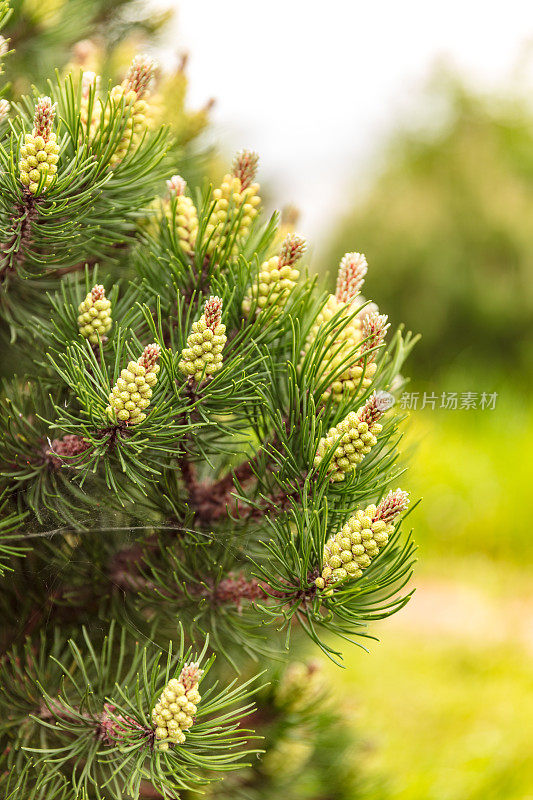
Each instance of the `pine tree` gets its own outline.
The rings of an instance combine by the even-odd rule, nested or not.
[[[369,623],[398,611],[407,601],[414,546],[400,528],[409,497],[396,487],[403,468],[398,448],[402,416],[393,404],[400,387],[399,370],[415,339],[399,331],[387,342],[387,320],[359,296],[367,260],[353,252],[341,259],[336,296],[326,294],[305,271],[305,240],[261,214],[257,154],[240,151],[219,187],[180,178],[185,157],[153,110],[158,90],[154,62],[140,55],[115,86],[73,70],[4,107],[0,146],[0,298],[7,364],[17,364],[2,386],[0,459],[2,611],[0,678],[0,787],[3,797],[48,800],[190,797],[198,789],[220,798],[315,797],[356,798],[364,793],[364,780],[349,766],[356,743],[318,665],[299,661],[313,650],[341,663],[343,641],[365,642]]]

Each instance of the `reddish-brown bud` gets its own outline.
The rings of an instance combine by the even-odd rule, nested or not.
[[[362,408],[358,413],[359,421],[366,422],[369,426],[376,421],[390,408],[394,405],[395,399],[390,393],[383,391],[373,392],[373,393]]]
[[[346,253],[340,262],[336,287],[336,299],[340,302],[349,303],[359,292],[364,282],[364,279],[367,272],[367,262],[364,254],[355,253]]]
[[[184,687],[187,692],[195,686],[197,685],[204,671],[200,669],[198,663],[192,663],[183,667],[179,677],[179,681]]]
[[[217,296],[211,296],[206,302],[204,308],[204,314],[206,325],[214,332],[216,327],[220,324],[222,311],[222,300]]]
[[[392,523],[402,513],[406,510],[409,504],[409,493],[400,489],[388,493],[380,502],[373,517],[373,521],[382,520],[387,523]]]
[[[256,175],[259,158],[258,154],[252,151],[246,150],[241,150],[235,157],[233,165],[233,175],[239,179],[241,183],[241,190],[247,189],[254,180]]]
[[[146,346],[141,356],[138,361],[139,364],[144,367],[147,371],[151,370],[159,358],[160,354],[160,345],[153,343],[147,346]]]
[[[280,250],[279,261],[279,268],[286,266],[291,266],[302,257],[306,249],[306,240],[299,236],[294,234],[289,234],[283,242]]]
[[[52,103],[50,97],[45,96],[38,99],[35,109],[33,134],[34,138],[39,136],[43,138],[46,143],[49,140],[53,122],[55,115],[56,105]]]
[[[146,55],[139,55],[134,58],[131,64],[125,80],[125,85],[127,90],[131,90],[136,93],[138,98],[142,97],[146,94],[156,69],[157,64],[152,58]]]
[[[364,317],[362,323],[362,333],[363,341],[361,345],[361,356],[358,363],[363,363],[366,353],[372,351],[370,358],[375,359],[375,348],[379,347],[384,341],[387,331],[390,326],[387,322],[388,318],[387,315],[381,315],[377,313],[371,313]]]

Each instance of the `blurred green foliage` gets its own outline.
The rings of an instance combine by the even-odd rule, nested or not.
[[[117,49],[126,46],[135,48],[135,43],[151,41],[164,30],[172,15],[169,11],[157,11],[150,5],[142,0],[11,0],[12,14],[3,33],[10,41],[10,46],[14,51],[6,62],[7,77],[14,85],[16,95],[26,92],[31,84],[41,81],[44,75],[53,77],[55,69],[62,71],[71,58],[74,45],[80,42],[83,51],[79,53],[77,67],[82,66],[85,58],[89,59],[91,45],[95,46],[112,61],[116,56]],[[112,74],[112,69],[104,67],[100,70],[105,74]]]
[[[394,622],[382,626],[383,639],[366,659],[357,648],[347,658],[345,671],[332,674],[340,696],[349,697],[346,710],[376,745],[374,767],[379,775],[385,766],[388,777],[387,800],[526,800],[531,797],[533,758],[531,747],[531,720],[533,712],[531,665],[522,646],[512,642],[494,643],[481,635],[472,639],[461,635],[462,622],[457,620],[457,634],[443,634],[439,629],[407,630],[400,619],[397,630]]]
[[[528,336],[533,322],[533,114],[525,97],[482,96],[466,89],[462,81],[443,73],[432,82],[421,105],[431,124],[415,123],[395,131],[379,159],[380,166],[366,191],[354,198],[354,205],[331,240],[326,266],[331,273],[343,252],[356,249],[365,252],[370,263],[364,293],[397,323],[400,319],[423,337],[409,361],[407,373],[415,377],[406,392],[476,391],[499,392],[495,410],[412,410],[403,451],[411,449],[412,467],[401,482],[422,500],[410,516],[420,560],[414,577],[416,613],[410,617],[409,605],[399,622],[382,626],[382,642],[372,650],[368,663],[355,651],[339,682],[350,685],[355,723],[376,743],[375,769],[388,775],[387,800],[522,800],[533,797],[531,645],[530,621],[533,613],[529,568],[533,560],[530,507],[527,501],[533,481],[533,429],[530,398],[533,352]]]
[[[533,462],[529,455],[533,447],[533,424],[529,405],[518,396],[499,396],[495,410],[411,411],[408,439],[413,449],[413,465],[403,480],[415,497],[423,498],[410,518],[420,550],[419,554],[421,562],[433,557],[440,561],[444,573],[446,558],[482,555],[495,561],[510,561],[524,565],[533,563],[533,544],[530,508],[525,499],[529,496],[533,482]]]
[[[504,373],[519,382],[530,381],[533,353],[528,334],[533,320],[533,114],[525,99],[486,97],[471,92],[457,79],[443,73],[432,82],[421,107],[432,112],[430,125],[405,127],[395,131],[379,161],[382,165],[368,192],[354,199],[354,205],[331,240],[327,265],[331,271],[343,252],[356,249],[365,252],[370,263],[364,293],[396,322],[403,320],[407,326],[424,337],[410,361],[410,372],[418,378],[444,372],[449,365],[464,367],[483,377],[488,372]]]

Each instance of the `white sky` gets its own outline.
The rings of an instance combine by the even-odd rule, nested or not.
[[[199,105],[212,96],[216,98],[214,117],[218,141],[230,152],[243,147],[255,149],[261,154],[262,172],[274,189],[277,206],[292,201],[303,211],[299,230],[316,244],[352,195],[357,179],[377,151],[376,145],[410,106],[438,58],[445,55],[472,81],[488,87],[508,80],[527,41],[533,35],[533,0],[386,0],[328,0],[320,3],[310,0],[166,0],[177,5],[177,17],[170,51],[189,50],[190,101]]]

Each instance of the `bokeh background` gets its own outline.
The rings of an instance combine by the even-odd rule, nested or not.
[[[232,2],[219,4],[179,0],[173,41],[165,43],[166,58],[174,58],[174,47],[190,49],[190,92],[196,104],[214,95],[212,135],[226,153],[241,145],[257,149],[262,155],[261,179],[268,187],[272,208],[291,202],[300,210],[299,230],[313,243],[312,268],[333,278],[340,257],[348,250],[364,251],[370,264],[365,293],[392,319],[423,335],[408,367],[412,381],[406,391],[419,395],[418,408],[411,411],[406,444],[413,451],[408,486],[422,501],[411,517],[419,552],[414,597],[404,612],[381,624],[369,655],[354,646],[343,673],[331,667],[331,678],[366,744],[365,771],[374,775],[383,797],[393,800],[522,800],[533,797],[533,613],[531,507],[533,476],[532,368],[533,364],[533,6],[526,2],[373,2]],[[458,392],[458,409],[440,409],[441,393]],[[476,393],[477,408],[460,409],[462,393]],[[479,408],[482,393],[497,393],[495,408]],[[422,407],[424,393],[437,395],[436,409]]]
[[[520,0],[494,4],[473,0],[387,2],[274,0],[268,2],[196,0],[16,0],[9,33],[16,48],[9,74],[16,90],[27,88],[29,77],[73,64],[90,68],[95,60],[106,76],[118,73],[139,48],[156,52],[162,66],[160,104],[181,145],[195,138],[205,167],[217,178],[235,149],[250,147],[262,154],[260,177],[269,211],[292,203],[299,211],[298,230],[310,241],[310,267],[332,283],[343,252],[361,250],[370,262],[365,292],[391,320],[423,335],[408,365],[410,420],[404,443],[413,463],[404,485],[422,500],[410,517],[420,551],[413,585],[417,589],[406,609],[373,629],[380,639],[365,651],[347,648],[346,670],[324,665],[361,743],[355,767],[382,800],[522,800],[533,797],[533,614],[531,507],[533,476],[533,346],[533,4]],[[457,393],[458,408],[441,408],[442,394]],[[482,395],[495,395],[495,407],[480,408]],[[460,408],[465,394],[476,407]],[[422,401],[435,395],[435,409]],[[186,73],[182,57],[190,55]]]

